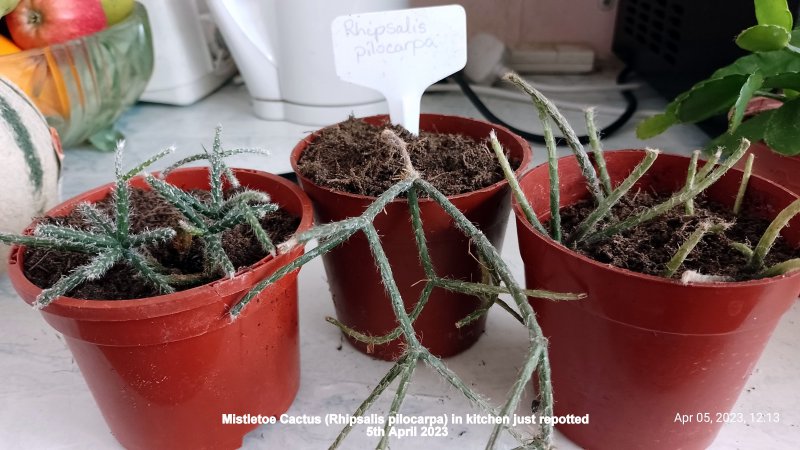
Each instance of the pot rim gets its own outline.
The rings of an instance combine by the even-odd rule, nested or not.
[[[517,224],[522,224],[528,232],[533,234],[536,239],[543,240],[552,249],[584,263],[592,265],[598,270],[607,271],[653,283],[690,288],[705,289],[716,289],[721,288],[732,289],[766,285],[789,278],[800,277],[800,271],[796,271],[786,274],[753,280],[739,281],[720,281],[704,283],[683,283],[679,280],[666,278],[637,272],[622,268],[609,264],[604,264],[599,262],[557,243],[553,239],[541,235],[525,218],[515,197],[512,195],[512,209],[516,218]],[[751,179],[756,178],[760,181],[776,187],[790,197],[797,198],[797,196],[782,186],[753,173]],[[638,149],[617,149],[604,151],[604,154],[614,154],[631,153],[644,154],[644,150]],[[676,158],[688,160],[691,158],[682,155],[663,153],[658,158]],[[545,167],[547,163],[543,163],[524,173],[520,178],[520,182],[538,168]],[[562,160],[575,159],[574,154],[559,158],[559,162]],[[742,174],[741,170],[734,167],[729,170]],[[580,182],[584,182],[582,177]]]
[[[164,316],[202,307],[217,302],[219,298],[241,292],[258,282],[260,273],[288,262],[302,252],[302,247],[275,257],[269,255],[253,264],[237,271],[233,278],[223,278],[186,290],[149,297],[123,300],[81,299],[63,296],[59,297],[41,311],[58,315],[67,315],[69,310],[82,309],[88,320],[92,317],[103,317],[97,320],[114,321],[103,312],[148,311],[148,317]],[[313,216],[311,202],[299,186],[284,178],[270,173],[252,169],[232,168],[235,173],[250,173],[288,188],[299,200],[301,208],[300,221],[294,234],[307,230],[312,226]],[[7,262],[9,276],[13,276],[24,290],[38,294],[43,290],[26,278],[22,269],[24,246],[13,245]],[[84,192],[61,203],[47,211],[44,215],[49,216],[71,210],[86,197],[109,192],[115,183],[111,182]],[[200,166],[176,169],[171,174],[202,172],[204,176],[209,168]],[[130,181],[142,180],[144,175],[139,175]],[[129,320],[129,318],[119,318],[115,320]],[[28,304],[32,302],[23,297]]]
[[[303,182],[321,189],[336,193],[342,196],[367,201],[373,201],[378,197],[351,193],[319,185],[306,177],[299,171],[298,163],[303,153],[313,141],[317,139],[322,131],[337,125],[341,122],[321,128],[303,138],[293,149],[290,155],[291,167],[298,178]],[[454,119],[460,121],[478,123],[492,127],[499,133],[504,133],[513,138],[522,149],[523,153],[521,162],[515,173],[518,177],[525,171],[532,159],[532,151],[528,142],[518,135],[503,126],[478,119],[455,115],[424,113],[419,118],[426,117],[432,119]],[[497,182],[480,189],[459,194],[446,196],[450,201],[456,200],[479,193],[490,192],[508,184],[504,178]],[[361,119],[384,119],[388,122],[389,116],[385,114],[357,118]],[[421,197],[418,200],[420,204],[430,203],[434,202],[431,198]],[[406,198],[396,197],[391,203],[408,203]]]

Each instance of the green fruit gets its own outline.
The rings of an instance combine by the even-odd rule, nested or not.
[[[135,0],[100,0],[103,9],[106,15],[109,27],[125,19],[130,14],[133,9],[135,4]]]
[[[15,9],[18,4],[21,0],[0,0],[0,17],[2,17],[9,13],[14,9]]]

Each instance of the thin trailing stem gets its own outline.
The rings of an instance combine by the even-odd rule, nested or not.
[[[276,252],[276,248],[266,231],[261,226],[259,219],[251,208],[245,207],[243,214],[246,222],[250,227],[263,250],[266,253],[274,256]]]
[[[749,147],[749,141],[743,139],[738,149],[722,164],[711,169],[711,162],[707,163],[697,174],[696,183],[691,189],[683,188],[668,199],[660,204],[646,210],[639,214],[613,224],[588,236],[584,241],[590,244],[604,239],[630,229],[652,219],[697,196],[720,178],[740,159]],[[700,176],[705,172],[707,176]]]
[[[736,242],[729,244],[732,248],[742,254],[749,262],[752,257],[753,253],[752,247],[751,249],[747,244]]]
[[[685,261],[687,257],[694,249],[706,234],[718,234],[730,227],[730,224],[724,223],[713,224],[709,222],[702,222],[698,227],[678,249],[674,256],[666,263],[666,267],[661,276],[667,278],[671,278]]]
[[[722,149],[717,149],[712,155],[710,159],[706,161],[696,174],[695,177],[695,184],[708,176],[711,172],[717,165],[722,155]],[[748,142],[748,148],[749,146],[749,140]]]
[[[403,368],[409,357],[407,354],[397,361],[383,378],[379,382],[377,386],[359,406],[353,414],[353,417],[361,417],[374,403],[380,396],[403,371]],[[329,448],[331,450],[337,449],[348,435],[352,428],[351,422],[346,425]]]
[[[301,267],[312,260],[340,244],[349,238],[356,231],[340,233],[332,236],[327,240],[286,265],[280,268],[268,277],[254,286],[237,304],[233,306],[229,312],[232,321],[237,319],[245,306],[257,296],[265,289],[289,273]]]
[[[432,200],[436,201],[455,222],[458,227],[473,241],[495,273],[506,286],[525,320],[529,335],[529,347],[541,346],[545,339],[539,326],[535,319],[533,311],[524,294],[505,263],[483,233],[458,210],[444,195],[422,178],[415,182]],[[553,400],[550,379],[549,361],[546,348],[543,348],[538,364],[538,371],[541,390],[539,394],[539,400],[546,410],[552,411],[552,404]],[[501,415],[508,415],[519,399],[512,396],[518,391],[517,386],[528,382],[537,365],[525,364],[520,370],[505,404],[500,410]],[[549,443],[552,439],[552,426],[545,426],[542,430],[541,442]],[[498,434],[494,434],[488,445],[493,446]],[[498,424],[496,428],[502,428],[503,424]]]
[[[560,190],[559,181],[557,148],[550,121],[546,108],[538,103],[536,105],[541,123],[543,128],[543,132],[547,154],[548,171],[550,179],[550,209],[551,215],[550,226],[553,239],[557,242],[561,242],[562,238],[560,207]]]
[[[533,374],[537,367],[541,364],[540,371],[546,370],[549,374],[549,367],[543,359],[547,346],[546,340],[542,337],[537,346],[529,346],[528,351],[528,356],[525,360],[524,365],[520,372],[529,374]],[[521,399],[526,383],[517,379],[513,385],[511,391],[508,396],[508,400],[499,411],[497,415],[504,416],[508,416],[514,412],[517,408]],[[487,450],[493,449],[503,427],[499,424],[493,428],[486,446]],[[552,416],[552,403],[545,403],[545,415]],[[548,376],[546,380],[549,384],[550,380]]]
[[[738,215],[739,214],[745,195],[753,167],[753,164],[755,156],[752,153],[748,155],[748,157],[746,161],[740,185],[738,190],[733,209],[733,214]]]
[[[121,255],[119,251],[115,250],[109,250],[94,257],[90,262],[75,269],[67,275],[61,278],[49,288],[43,290],[33,305],[35,309],[41,309],[49,305],[52,301],[61,296],[66,294],[76,288],[84,282],[98,279],[104,274],[120,259]]]
[[[687,172],[686,182],[685,185],[685,189],[690,190],[694,188],[695,181],[700,150],[696,150],[692,152],[690,161]],[[685,204],[685,213],[688,215],[694,215],[694,199],[689,199]]]
[[[564,117],[551,101],[530,85],[516,73],[509,73],[504,76],[504,79],[514,84],[521,90],[531,97],[532,101],[539,107],[544,107],[548,115],[553,118],[557,126],[563,134],[564,138],[574,154],[591,193],[596,203],[599,203],[604,197],[596,172],[586,152],[573,129]]]
[[[265,204],[270,202],[271,198],[267,193],[263,192],[246,189],[247,190],[240,191],[229,197],[221,211],[221,212],[225,212],[231,208],[248,204],[249,203],[260,203]]]
[[[202,228],[206,226],[203,216],[209,211],[204,204],[194,197],[172,185],[160,179],[155,177],[151,174],[146,174],[145,180],[149,186],[163,198],[180,211],[184,218],[191,222],[195,227]]]
[[[123,257],[128,263],[131,266],[137,270],[140,277],[147,281],[150,284],[156,287],[160,293],[165,294],[174,292],[174,288],[170,284],[170,280],[167,276],[160,273],[140,254],[136,251],[127,249],[122,252]]]
[[[464,395],[471,403],[487,413],[494,415],[499,415],[498,409],[494,407],[483,396],[474,391],[459,377],[442,362],[440,358],[426,352],[421,357],[426,363],[429,366],[441,376],[452,386]],[[520,442],[524,441],[523,437],[513,428],[509,428],[508,432]]]
[[[492,147],[511,189],[512,193],[520,206],[524,215],[528,221],[534,228],[545,236],[549,236],[549,234],[538,219],[530,204],[524,194],[514,173],[493,130],[490,134],[490,141]]]
[[[75,252],[86,252],[88,243],[63,239],[58,239],[47,236],[39,236],[17,235],[8,233],[0,232],[0,243],[8,245],[18,245],[32,247],[61,250]],[[93,246],[92,252],[101,250]]]
[[[388,446],[392,427],[393,428],[395,419],[406,395],[410,381],[418,362],[418,355],[415,353],[410,353],[402,369],[398,386],[388,414],[384,429],[384,433],[377,447],[378,450],[385,450]]]
[[[209,232],[217,235],[241,223],[247,223],[247,216],[251,215],[259,219],[263,218],[265,214],[274,212],[278,210],[278,204],[271,204],[248,205],[240,205],[234,208],[230,209],[220,218],[213,224],[207,227]],[[260,224],[257,219],[255,223],[260,229]]]
[[[479,287],[497,287],[492,285],[477,283],[470,283],[457,280],[451,280],[443,278],[437,278],[434,282],[435,286],[451,291],[475,296],[492,298],[488,303],[478,309],[456,323],[456,327],[460,328],[469,324],[476,320],[485,314],[490,308],[496,304],[509,313],[516,320],[524,325],[524,319],[509,305],[504,301],[497,297],[503,290],[482,289]]]
[[[462,328],[477,320],[488,312],[491,307],[497,305],[507,312],[518,322],[523,325],[525,325],[524,319],[506,302],[498,298],[494,298],[490,303],[477,309],[462,319],[455,323],[456,328]]]
[[[598,222],[608,215],[612,208],[634,185],[649,169],[658,157],[658,151],[650,149],[646,149],[644,159],[635,167],[631,173],[609,196],[605,197],[589,215],[577,226],[575,231],[570,239],[571,243],[577,243],[584,239],[589,232],[592,231]]]
[[[782,210],[770,224],[753,250],[753,254],[747,267],[755,272],[763,269],[765,259],[782,229],[787,225],[792,218],[800,212],[800,198]]]
[[[130,190],[127,181],[123,180],[123,175],[121,171],[121,162],[124,146],[124,141],[120,141],[116,156],[116,172],[118,180],[115,185],[113,195],[116,212],[115,217],[116,239],[121,241],[126,246],[127,236],[130,230]]]
[[[110,237],[64,226],[45,224],[41,224],[35,227],[34,232],[36,235],[69,241],[82,241],[94,248],[104,248],[114,244],[116,242]]]
[[[236,270],[232,262],[224,250],[221,237],[217,234],[211,234],[206,236],[204,240],[206,248],[206,274],[214,273],[213,272],[215,268],[220,268],[226,277],[233,278]]]
[[[354,233],[360,230],[366,223],[362,216],[358,216],[344,220],[315,226],[312,228],[298,234],[282,245],[288,249],[301,244],[305,244],[312,240],[323,238],[339,233],[345,232]]]
[[[600,180],[605,191],[606,195],[610,195],[613,189],[607,167],[598,131],[595,122],[595,108],[588,108],[584,110],[586,125],[591,147],[593,152],[595,164],[599,173]]]
[[[486,295],[493,296],[512,293],[509,289],[503,286],[499,286],[480,283],[476,283],[437,277],[433,281],[434,285],[450,290],[472,295]],[[527,297],[553,300],[558,301],[579,300],[585,298],[585,294],[562,293],[543,290],[522,289],[521,292]]]
[[[784,261],[771,266],[761,271],[757,276],[759,278],[764,278],[778,276],[782,275],[787,274],[794,271],[800,270],[800,258],[796,258],[790,260]]]
[[[208,158],[210,165],[210,174],[209,178],[210,184],[211,203],[213,207],[218,208],[222,206],[224,197],[223,192],[223,182],[222,178],[224,169],[221,158],[218,153],[221,151],[221,138],[222,126],[216,126],[211,152],[203,146],[203,149]]]
[[[436,276],[433,264],[427,244],[421,217],[416,186],[412,186],[407,193],[407,197],[411,219],[411,223],[420,260],[425,274],[428,279],[434,279]]]
[[[177,169],[193,162],[209,159],[209,155],[205,153],[190,156],[182,159],[160,172],[160,178],[165,178],[172,172]],[[219,153],[221,158],[226,158],[242,154],[254,154],[264,156],[269,156],[270,152],[266,150],[257,148],[241,148],[237,149],[224,150]]]
[[[420,356],[428,365],[460,392],[462,392],[471,403],[488,412],[496,413],[496,409],[491,405],[487,399],[475,392],[459,377],[442,362],[441,359],[427,352]]]
[[[374,226],[370,223],[362,231],[366,237],[382,278],[383,283],[388,295],[397,320],[408,345],[415,349],[422,348],[414,331],[410,318],[407,313],[400,293],[394,278],[390,264],[383,248],[380,244],[380,238],[377,231]]]
[[[124,143],[118,150],[117,158],[118,162],[117,168],[119,177],[119,182],[125,183],[148,168],[154,163],[171,154],[176,150],[174,146],[167,147],[126,172],[122,173],[121,168],[122,149],[124,148]]]
[[[368,348],[377,345],[385,344],[399,338],[402,334],[401,328],[397,327],[389,333],[379,336],[370,336],[353,329],[331,317],[326,317],[326,321],[338,327],[342,332],[355,339],[368,345]],[[425,285],[416,304],[409,317],[413,323],[416,320],[426,304],[435,286],[430,280]]]
[[[102,232],[109,235],[114,233],[114,225],[106,214],[101,211],[95,206],[87,202],[82,202],[76,206],[76,211],[82,215],[90,226],[98,228]]]

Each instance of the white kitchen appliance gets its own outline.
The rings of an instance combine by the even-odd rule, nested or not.
[[[147,10],[152,31],[155,59],[153,74],[140,100],[177,105],[188,105],[208,95],[228,80],[236,71],[236,66],[212,18],[205,0],[139,0]]]
[[[334,18],[341,15],[408,8],[408,0],[208,0],[210,10],[231,51],[252,98],[256,116],[269,120],[285,120],[290,122],[315,125],[326,125],[346,119],[348,115],[363,116],[387,112],[387,107],[380,92],[342,81],[336,74],[332,47],[331,24]]]

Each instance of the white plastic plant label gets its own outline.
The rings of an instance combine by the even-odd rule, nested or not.
[[[392,122],[403,126],[414,134],[418,134],[421,95],[430,85],[463,68],[467,61],[466,30],[466,14],[464,8],[458,5],[419,8],[340,16],[332,22],[333,47],[337,74],[343,80],[380,91],[387,100]]]

